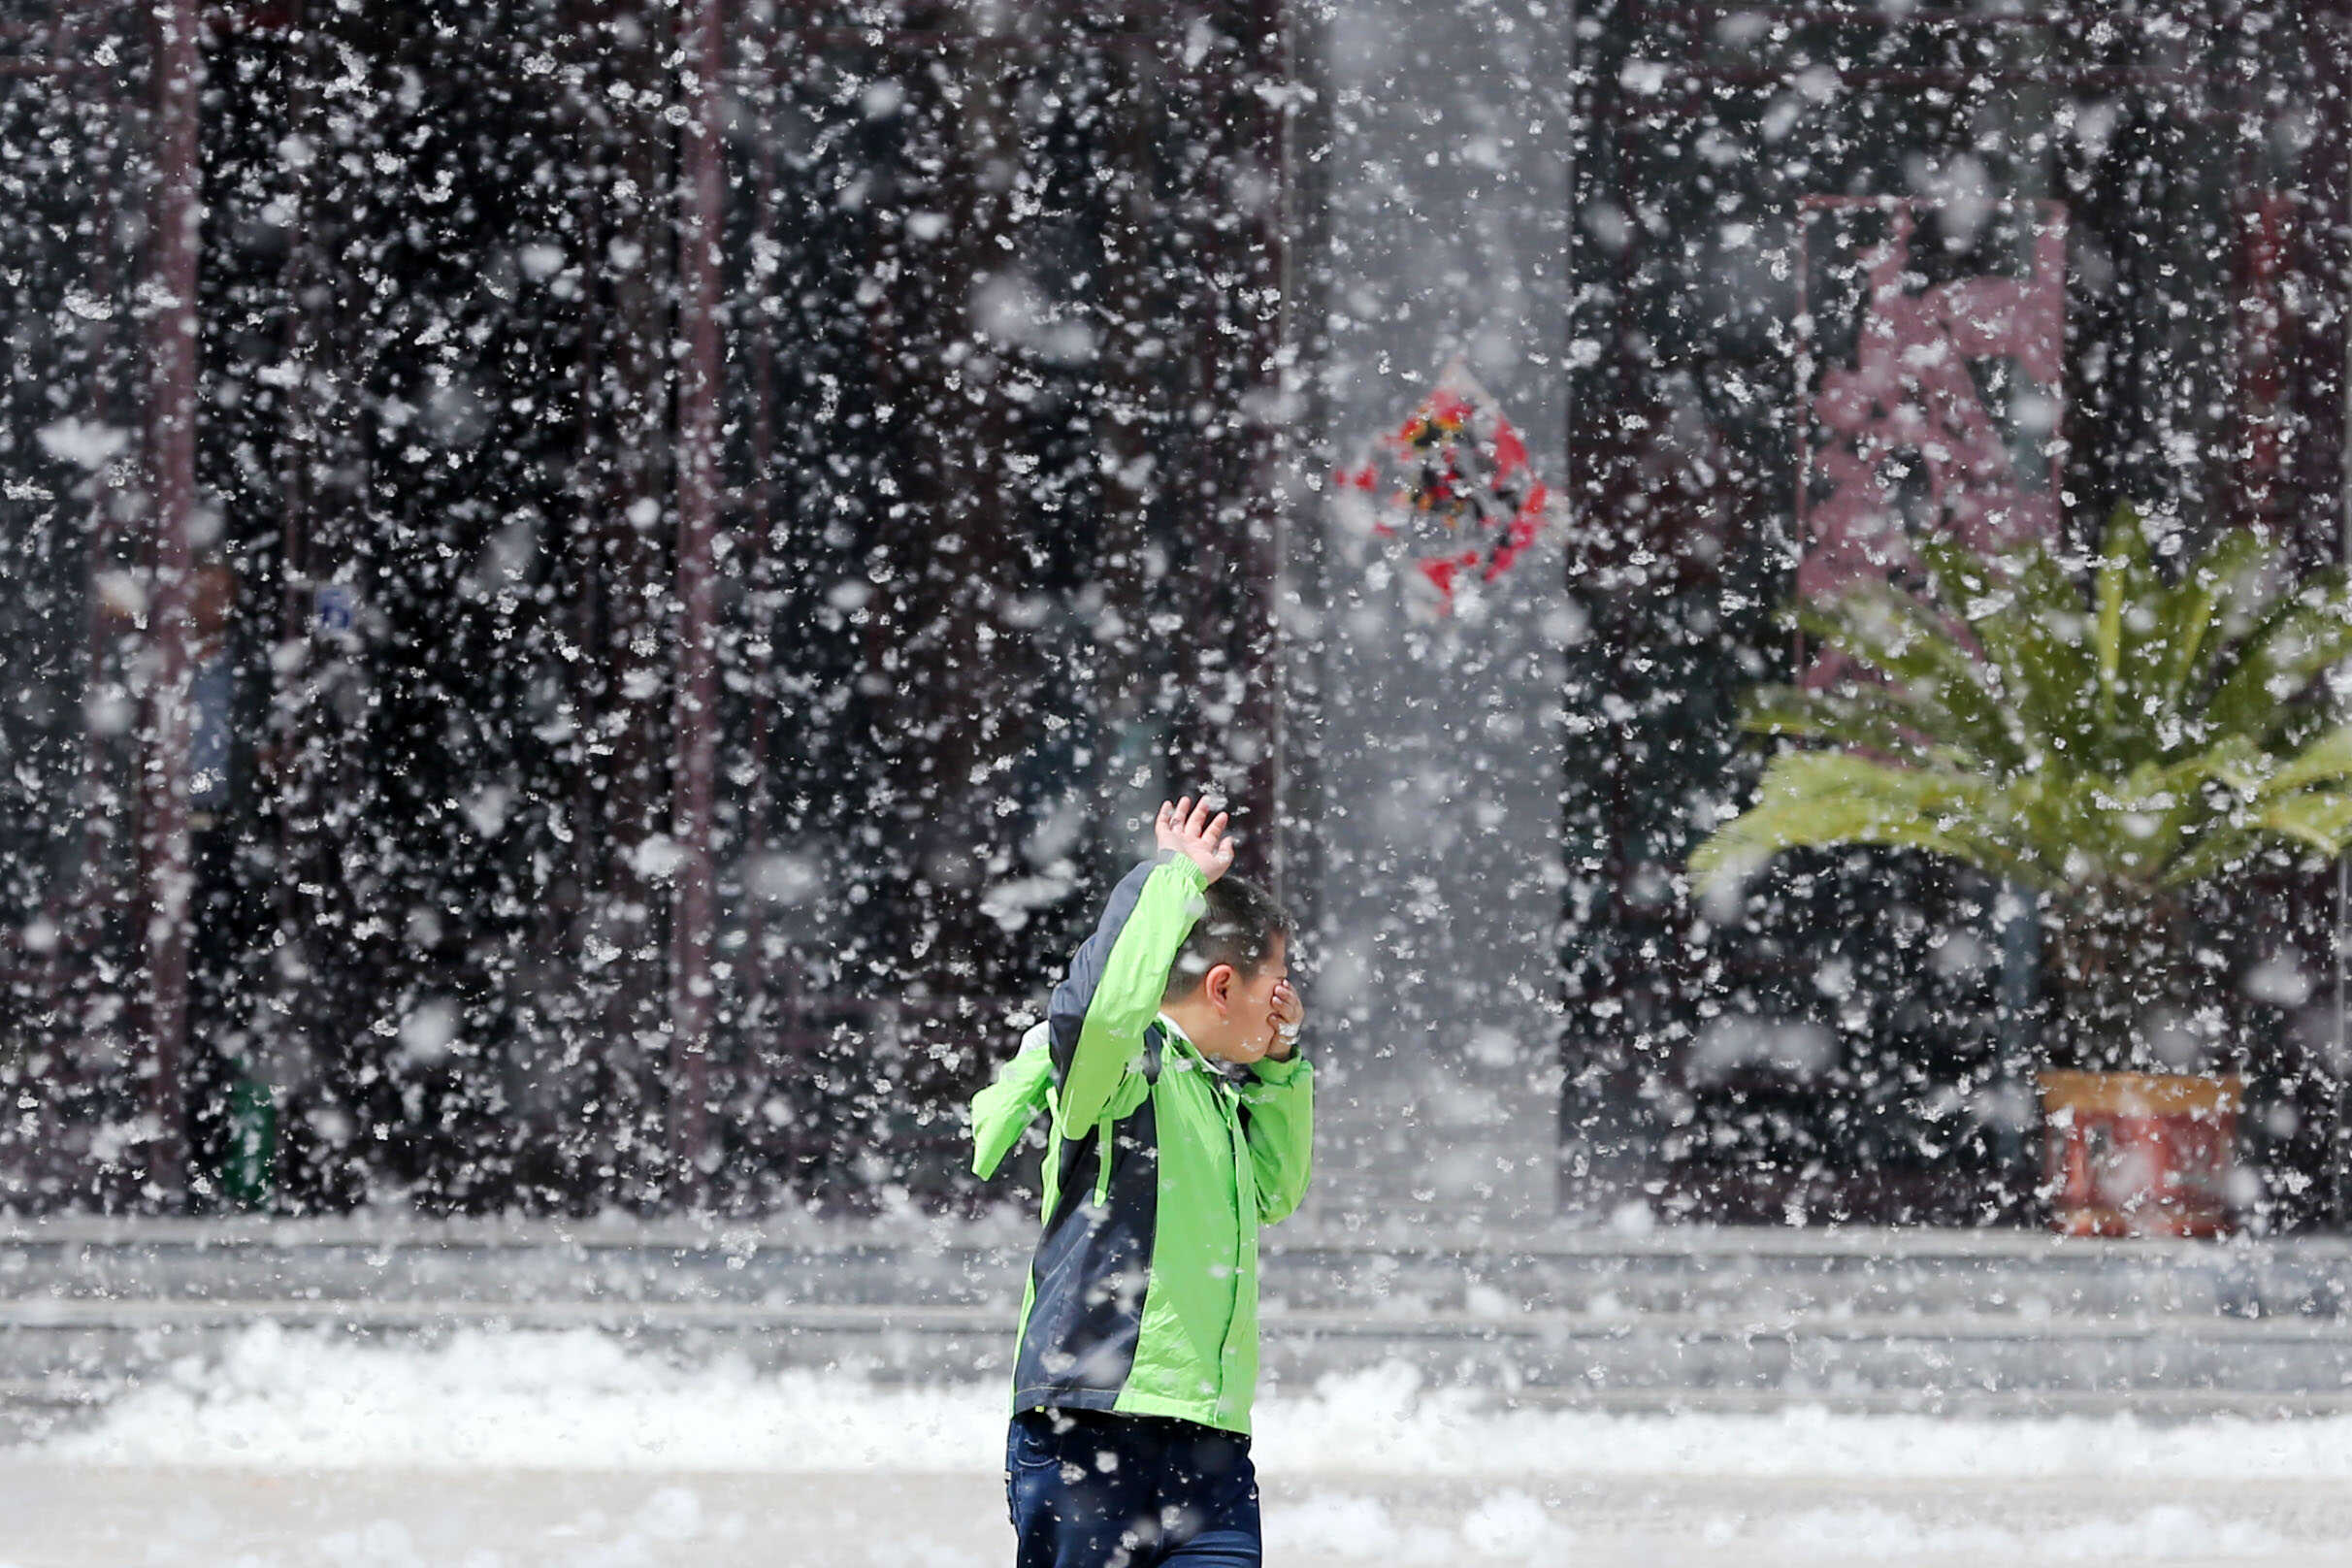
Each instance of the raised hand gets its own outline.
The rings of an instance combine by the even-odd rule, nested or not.
[[[1286,1038],[1295,1038],[1302,1027],[1304,1015],[1303,1001],[1294,988],[1287,979],[1277,984],[1272,995],[1271,1020],[1277,1032]]]
[[[1209,883],[1217,880],[1232,866],[1235,846],[1227,835],[1228,814],[1219,810],[1212,819],[1205,797],[1197,803],[1188,796],[1175,804],[1162,803],[1155,820],[1156,841],[1160,849],[1179,851],[1192,861]]]
[[[1289,980],[1285,979],[1277,984],[1272,994],[1269,1019],[1274,1034],[1273,1046],[1268,1054],[1277,1060],[1285,1060],[1290,1055],[1303,1024],[1304,1012],[1303,1000]]]

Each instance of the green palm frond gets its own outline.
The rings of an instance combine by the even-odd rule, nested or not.
[[[2267,797],[2276,798],[2319,784],[2333,784],[2352,780],[2352,723],[2336,726],[2305,745],[2263,779],[2260,788]]]
[[[2296,795],[2262,807],[2256,818],[2262,830],[2291,839],[2331,858],[2341,854],[2352,837],[2352,795],[2339,791],[2316,791]]]
[[[2141,639],[2127,623],[2126,605],[2144,606],[2157,587],[2142,532],[2127,506],[2110,517],[2095,588],[2097,620],[2095,650],[2098,671],[2097,719],[2103,727],[2116,724],[2118,710],[2117,700],[2128,640],[2136,647]]]
[[[1775,759],[1766,771],[1756,803],[1707,839],[1692,857],[1691,868],[1705,882],[1750,873],[1775,855],[1789,848],[1874,844],[1931,850],[1981,864],[1997,864],[2022,874],[2029,869],[2003,837],[2004,813],[1997,809],[2000,791],[1978,776],[1939,768],[1894,766],[1841,752],[1788,752]]]
[[[2096,705],[2096,663],[2091,650],[2093,621],[2080,596],[2053,556],[2044,550],[2021,554],[2015,574],[2021,591],[2008,606],[1973,628],[1993,657],[2000,661],[2019,717],[2030,733],[2043,735],[2078,755],[2093,742]]]
[[[2250,598],[2271,552],[2263,537],[2249,529],[2230,532],[2183,573],[2182,581],[2153,601],[2161,659],[2151,667],[2157,672],[2152,694],[2163,706],[2177,704],[2185,693],[2200,689],[2226,646],[2228,614],[2224,607]]]
[[[1922,714],[1893,695],[1861,688],[1819,692],[1791,687],[1774,687],[1758,691],[1743,710],[1742,725],[1752,733],[1833,743],[1915,762],[1935,761],[1938,750],[1922,741]]]
[[[1955,639],[1947,627],[1891,584],[1877,583],[1862,586],[1830,609],[1800,605],[1793,616],[1798,629],[1857,664],[1884,674],[1891,697],[1917,709],[1921,719],[1946,741],[2010,765],[2023,759],[2018,739],[1988,669],[1971,648]]]
[[[2206,707],[2205,722],[2222,733],[2267,728],[2280,716],[2288,702],[2323,670],[2352,656],[2352,605],[2346,604],[2342,573],[2330,571],[2284,599],[2244,637],[2234,668],[2216,688]]]
[[[2176,888],[2234,867],[2269,847],[2286,843],[2332,857],[2352,843],[2352,727],[2309,690],[2321,672],[2352,658],[2352,592],[2341,573],[2322,573],[2289,589],[2264,538],[2240,529],[2172,569],[2182,537],[2128,506],[2115,508],[2086,583],[2044,545],[1988,558],[1945,538],[1919,545],[1925,594],[1876,581],[1793,612],[1795,625],[1865,671],[1834,691],[1773,684],[1750,693],[1742,721],[1751,732],[1836,749],[1785,751],[1768,766],[1755,803],[1700,843],[1689,864],[1703,887],[1747,874],[1784,848],[1868,843],[1929,849],[2046,892],[2084,887]]]

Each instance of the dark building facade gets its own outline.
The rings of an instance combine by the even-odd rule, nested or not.
[[[1286,172],[1282,19],[1243,6],[251,5],[15,7],[6,39],[9,375],[7,836],[9,1201],[26,1206],[334,1208],[389,1195],[454,1209],[952,1197],[958,1102],[1128,836],[1099,782],[1213,777],[1252,799],[1275,763],[1265,604]]]
[[[2083,552],[2119,502],[2172,510],[2199,546],[2226,528],[2269,529],[2306,572],[2345,553],[2346,16],[2336,6],[1713,7],[1621,2],[1584,10],[1574,199],[1570,445],[1596,634],[1571,661],[1628,716],[1571,739],[1567,855],[1590,899],[1570,916],[1569,1115],[1632,1131],[1645,1180],[1673,1212],[1718,1219],[2026,1220],[2036,1212],[2041,1130],[2032,1087],[2040,1021],[2032,922],[1983,880],[1895,853],[1791,856],[1735,910],[1695,909],[1674,880],[1702,811],[1750,775],[1760,749],[1732,736],[1739,692],[1804,657],[1774,617],[1795,586],[1841,571],[1823,378],[1858,364],[1878,266],[1900,269],[1899,306],[1951,298],[1948,327],[1921,312],[1888,331],[1911,353],[1966,361],[1955,400],[1983,422],[1973,452],[1960,414],[1900,440],[1908,528],[1960,528],[1973,486]],[[2269,1224],[2340,1220],[2341,1019],[2336,874],[2288,854],[2204,896],[2201,943],[2230,983],[2229,1060],[2253,1084],[2244,1151],[2265,1184],[2238,1195]],[[1739,1045],[1725,1021],[1757,1021]]]
[[[1772,615],[1833,541],[1834,495],[1810,466],[1819,375],[1853,358],[1872,256],[1903,235],[1904,296],[2010,299],[1968,373],[1997,481],[2082,543],[2118,499],[2175,506],[2194,531],[2268,526],[2311,569],[2343,554],[2346,19],[2335,6],[1839,7],[1497,0],[1446,15],[1385,0],[1105,5],[744,0],[52,5],[0,7],[1,547],[13,592],[0,606],[1,1202],[23,1209],[525,1209],[967,1206],[956,1117],[1165,794],[1216,783],[1246,808],[1247,857],[1302,913],[1328,1077],[1320,1206],[1337,1217],[2031,1223],[2038,978],[2028,920],[1949,868],[1891,856],[1793,858],[1730,911],[1695,905],[1680,870],[1701,824],[1752,781],[1762,754],[1732,728],[1739,692],[1801,658]],[[1458,356],[1499,397],[1565,507],[1524,561],[1435,622],[1411,613],[1380,550],[1328,506],[1323,477]],[[2260,1224],[2336,1225],[2341,1069],[2335,874],[2287,861],[2217,891],[2202,918],[2233,977]],[[1913,527],[1960,504],[1921,468]]]

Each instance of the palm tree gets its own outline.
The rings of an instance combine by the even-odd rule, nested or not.
[[[1698,845],[1689,866],[1703,893],[1742,880],[1784,848],[1868,844],[1912,847],[1950,857],[2037,894],[2060,1003],[2055,1054],[2085,1067],[2152,1066],[2149,1032],[2163,1014],[2187,1015],[2200,989],[2186,923],[2186,892],[2283,845],[2334,858],[2352,840],[2352,729],[2314,679],[2352,654],[2352,599],[2338,571],[2293,585],[2262,535],[2238,529],[2172,572],[2157,561],[2179,553],[2183,539],[2125,506],[2111,517],[2088,595],[2046,544],[1986,558],[1946,539],[1921,543],[1922,593],[1875,580],[1794,613],[1795,624],[1860,671],[1823,690],[1774,684],[1751,693],[1742,722],[1750,732],[1828,744],[1782,751],[1768,764],[1755,802]]]

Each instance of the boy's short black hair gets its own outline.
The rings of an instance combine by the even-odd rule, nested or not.
[[[1287,940],[1295,934],[1291,917],[1268,891],[1239,876],[1227,874],[1208,885],[1203,894],[1206,909],[1185,940],[1170,970],[1162,1000],[1173,1002],[1192,991],[1208,971],[1219,964],[1230,964],[1241,976],[1254,976],[1269,955],[1278,935]]]

